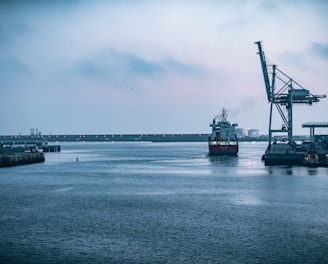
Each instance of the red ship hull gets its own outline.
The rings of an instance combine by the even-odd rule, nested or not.
[[[217,144],[213,144],[209,143],[209,155],[213,156],[228,155],[233,156],[237,156],[238,152],[238,143],[234,144],[223,144],[225,145]]]

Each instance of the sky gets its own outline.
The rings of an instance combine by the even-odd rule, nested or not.
[[[253,42],[261,40],[268,64],[277,64],[279,69],[290,76],[313,94],[328,94],[328,1],[322,0],[254,0],[206,0],[202,1],[188,0],[165,1],[149,0],[120,0],[24,1],[0,1],[0,135],[29,134],[31,128],[37,129],[43,134],[135,134],[178,133],[210,133],[210,121],[226,107],[229,115],[228,119],[243,128],[259,129],[262,134],[267,134],[269,119],[269,104],[267,100],[257,47]],[[328,122],[328,97],[311,106],[298,104],[293,110],[294,134],[309,134],[308,129],[301,128],[301,124],[307,122]],[[274,127],[281,127],[282,119],[274,117]]]

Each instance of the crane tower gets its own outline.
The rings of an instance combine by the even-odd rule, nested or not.
[[[301,104],[312,105],[312,103],[319,102],[320,98],[325,98],[327,95],[313,95],[285,73],[280,70],[275,64],[271,65],[272,69],[271,75],[271,83],[270,81],[268,68],[260,40],[254,43],[258,46],[258,52],[260,59],[268,101],[270,104],[269,133],[269,140],[268,151],[270,151],[272,138],[273,133],[288,133],[288,143],[291,150],[293,142],[293,104]],[[272,129],[272,123],[273,105],[275,106],[282,119],[283,125],[280,129]],[[283,111],[282,107],[286,107],[287,115]]]

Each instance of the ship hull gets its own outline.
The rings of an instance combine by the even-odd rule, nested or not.
[[[213,144],[209,143],[209,155],[214,156],[219,156],[223,155],[236,156],[238,155],[238,144],[226,144],[222,145],[218,144]]]

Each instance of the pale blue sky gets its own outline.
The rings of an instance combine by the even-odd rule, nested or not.
[[[210,130],[208,126],[214,116],[224,107],[228,109],[231,121],[239,123],[239,127],[260,129],[263,133],[267,133],[269,109],[255,41],[262,40],[265,53],[269,62],[278,64],[281,69],[314,94],[328,94],[328,2],[323,0],[294,1],[282,0],[186,1],[81,1],[0,1],[0,8],[0,134],[29,134],[30,128],[37,128],[44,134],[151,133],[206,133]],[[312,106],[298,106],[294,108],[294,133],[307,134],[308,130],[300,128],[300,124],[310,121],[328,121],[328,98]]]

